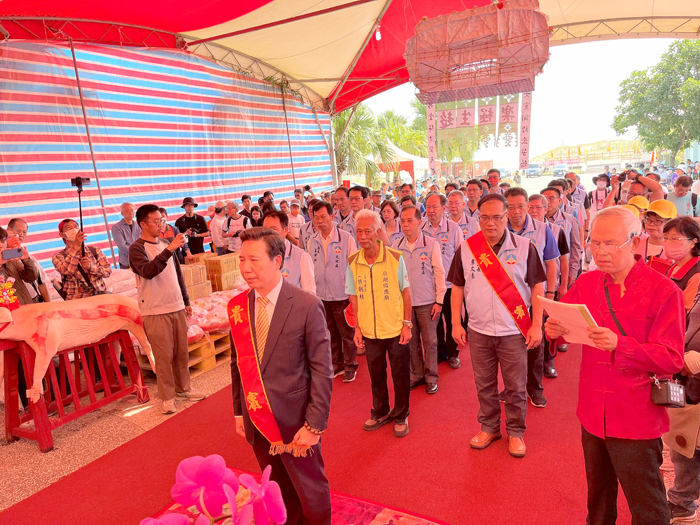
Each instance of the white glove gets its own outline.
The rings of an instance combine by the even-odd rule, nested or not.
[[[685,364],[688,369],[694,375],[700,373],[700,352],[694,351],[690,351],[685,354],[684,357]]]

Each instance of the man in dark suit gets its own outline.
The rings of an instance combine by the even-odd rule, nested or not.
[[[281,437],[282,448],[287,451],[277,454],[273,445],[252,422],[260,417],[259,405],[250,403],[250,391],[246,396],[241,379],[241,369],[246,370],[243,359],[243,341],[236,325],[231,341],[239,340],[239,350],[232,352],[231,370],[236,432],[245,437],[252,446],[261,469],[271,464],[271,479],[279,484],[288,515],[287,524],[331,525],[330,491],[321,451],[320,437],[328,423],[333,376],[329,334],[326,327],[322,302],[315,296],[286,282],[280,273],[285,251],[284,240],[269,228],[252,228],[241,233],[240,270],[251,290],[247,295],[250,329],[248,338],[253,340],[264,390],[260,398],[268,401]],[[310,448],[304,456],[297,457],[288,450]],[[243,373],[247,391],[252,380]]]

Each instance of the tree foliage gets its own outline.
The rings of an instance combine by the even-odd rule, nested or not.
[[[335,141],[340,137],[347,124],[347,128],[335,150],[337,171],[339,178],[345,170],[352,174],[365,175],[366,186],[375,186],[379,184],[380,180],[379,176],[380,170],[374,159],[380,156],[382,164],[389,165],[393,162],[393,153],[386,143],[385,138],[380,131],[374,114],[366,104],[360,103],[354,113],[349,109],[335,116],[333,120],[333,128]]]
[[[381,113],[377,118],[377,123],[381,134],[399,148],[411,154],[424,157],[427,157],[427,136],[424,130],[416,129],[408,123],[408,119],[392,110],[388,110]]]
[[[674,152],[674,157],[694,141],[700,139],[700,41],[690,40],[682,40],[673,43],[657,64],[644,71],[635,71],[622,84],[615,116],[612,127],[619,135],[625,132],[631,127],[636,126],[640,138],[647,149],[666,149]]]

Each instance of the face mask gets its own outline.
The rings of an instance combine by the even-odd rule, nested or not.
[[[596,184],[598,189],[605,189],[607,186],[607,182],[605,181],[598,181]]]
[[[72,229],[65,232],[64,231],[65,238],[70,241],[74,241],[78,233],[78,229]]]
[[[621,201],[623,204],[627,204],[628,200],[628,191],[624,190],[622,192],[621,190],[620,197]]]
[[[684,249],[685,241],[677,243],[664,242],[664,255],[669,258],[675,261],[679,261],[689,253],[693,245],[688,249]]]

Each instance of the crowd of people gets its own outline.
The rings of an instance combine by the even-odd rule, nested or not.
[[[587,477],[589,524],[615,523],[618,481],[624,490],[635,523],[676,523],[695,519],[700,488],[699,385],[693,374],[700,373],[700,307],[696,307],[700,278],[700,203],[692,190],[700,165],[687,163],[668,173],[663,167],[602,173],[593,178],[596,188],[588,193],[575,172],[551,181],[536,194],[503,182],[497,169],[490,170],[484,179],[424,181],[418,191],[411,183],[372,191],[364,186],[340,187],[316,197],[309,186],[295,190],[293,199],[276,202],[273,191],[266,191],[255,206],[250,195],[214,203],[203,216],[194,212],[199,204],[189,197],[181,203],[185,213],[170,225],[166,210],[155,205],[121,204],[122,219],[111,228],[121,267],[135,272],[146,331],[153,345],[156,362],[170,363],[163,375],[158,364],[158,387],[164,413],[175,412],[174,398],[202,399],[189,385],[186,332],[189,301],[179,265],[209,248],[219,254],[240,253],[241,274],[255,292],[251,315],[265,331],[253,334],[257,346],[273,329],[277,307],[293,295],[285,290],[287,283],[315,297],[328,332],[313,335],[317,345],[329,345],[328,361],[313,348],[300,375],[309,375],[312,386],[295,382],[296,392],[308,390],[301,414],[315,412],[293,439],[300,446],[316,447],[326,424],[332,379],[351,384],[361,372],[357,357],[365,354],[373,401],[364,429],[373,432],[390,423],[397,438],[408,436],[411,390],[423,387],[432,396],[439,392],[440,362],[455,370],[462,367],[466,345],[477,391],[479,429],[469,444],[480,451],[502,437],[501,403],[505,409],[508,452],[516,458],[526,456],[525,436],[528,404],[541,410],[547,407],[544,378],[557,378],[556,354],[567,351],[567,319],[547,318],[543,299],[586,305],[596,325],[589,328],[590,343],[583,346],[578,409]],[[59,288],[66,301],[103,293],[112,267],[99,249],[84,243],[85,235],[76,221],[66,218],[57,229],[66,246],[51,259],[62,278]],[[0,273],[25,284],[16,292],[21,304],[48,300],[46,276],[24,247],[18,259],[2,260]],[[684,385],[688,407],[668,409],[653,402],[651,391],[658,381],[672,378]],[[0,233],[0,248],[20,247],[29,227],[25,221],[14,218]],[[667,497],[660,471],[663,433],[677,478]],[[297,484],[282,478],[283,492],[296,491],[301,515],[312,511]],[[235,416],[250,418],[247,400],[236,397],[241,378],[234,386]],[[312,462],[310,480],[324,484],[323,462]],[[257,431],[237,420],[237,431],[251,440]],[[309,317],[317,314],[313,302],[297,299]],[[392,377],[393,407],[390,402],[387,363]],[[260,351],[260,372],[267,365]],[[499,393],[499,368],[504,388]]]

